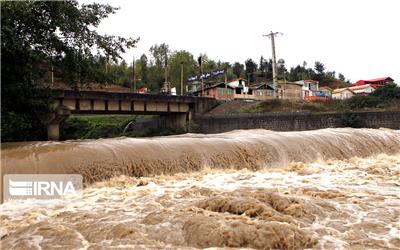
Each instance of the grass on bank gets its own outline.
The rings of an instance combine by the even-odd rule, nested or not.
[[[133,137],[140,137],[161,136],[175,134],[180,134],[185,132],[184,128],[167,129],[163,128],[147,127],[140,129],[127,130],[124,134],[124,129],[129,122],[138,120],[149,119],[159,119],[159,116],[127,115],[72,115],[60,124],[60,137],[62,140],[73,139],[88,139],[109,138],[122,136]]]

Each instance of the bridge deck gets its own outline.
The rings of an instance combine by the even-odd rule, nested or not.
[[[58,96],[58,102],[54,105],[59,106],[59,105],[67,107],[73,114],[147,114],[152,115],[156,114],[179,113],[186,113],[192,110],[195,112],[202,112],[207,111],[210,107],[215,106],[215,100],[210,98],[186,96],[173,96],[148,94],[126,93],[114,92],[92,91],[84,91],[62,90]]]

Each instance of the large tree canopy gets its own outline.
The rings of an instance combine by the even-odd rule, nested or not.
[[[79,6],[78,1],[25,1],[5,2],[1,1],[1,46],[2,118],[2,141],[44,139],[46,119],[50,116],[51,91],[45,87],[43,76],[53,66],[65,83],[72,85],[81,82],[99,81],[99,65],[105,58],[116,61],[120,58],[120,54],[125,52],[126,48],[134,47],[138,39],[98,34],[95,30],[103,19],[114,13],[118,9],[108,5],[92,4]]]

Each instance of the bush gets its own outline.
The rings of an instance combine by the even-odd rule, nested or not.
[[[378,88],[376,91],[372,93],[372,96],[374,96],[386,101],[390,101],[395,99],[400,100],[400,88],[398,85],[394,84],[389,84],[385,86]]]
[[[92,128],[92,127],[88,121],[75,117],[71,117],[62,122],[60,126],[60,137],[62,140],[71,139],[80,139],[84,137]]]
[[[347,113],[347,112],[343,114],[341,118],[342,126],[346,127],[359,128],[364,127],[364,121],[362,121],[359,115],[352,113]]]
[[[104,126],[99,126],[94,128],[87,133],[83,138],[86,139],[93,139],[106,138],[117,137],[121,135],[122,131],[122,129],[118,127],[116,127],[112,125],[106,125]]]
[[[384,101],[379,97],[370,95],[365,95],[367,96],[354,96],[346,101],[346,104],[352,109],[371,108],[373,108],[378,107],[376,106]]]

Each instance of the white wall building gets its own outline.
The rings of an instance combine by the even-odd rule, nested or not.
[[[333,90],[332,94],[332,98],[334,99],[338,99],[342,100],[344,99],[348,99],[355,95],[355,93],[348,88],[343,88],[341,89],[337,89]]]

